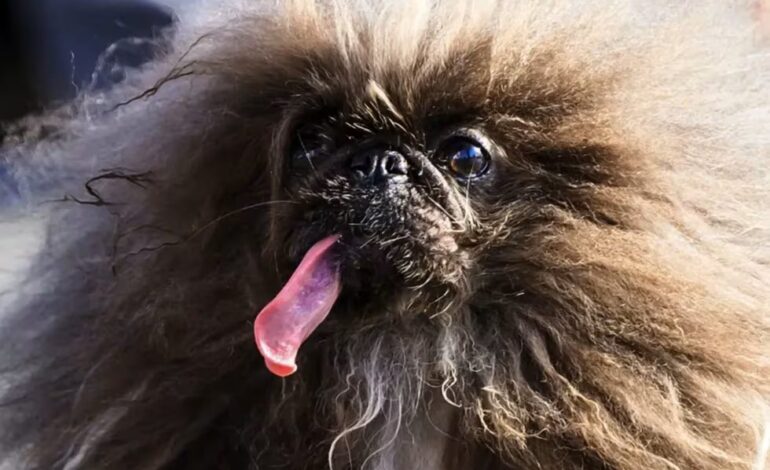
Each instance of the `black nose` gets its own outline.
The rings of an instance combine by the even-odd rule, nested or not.
[[[354,156],[350,162],[350,168],[359,177],[372,182],[378,182],[396,178],[405,178],[408,172],[409,166],[407,160],[401,152],[389,149],[385,150],[381,149],[370,149]]]

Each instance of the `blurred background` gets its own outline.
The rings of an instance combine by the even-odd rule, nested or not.
[[[185,0],[160,4],[151,0],[0,0],[0,126],[28,113],[65,101],[85,87],[105,87],[121,80],[124,68],[136,66],[151,58],[158,48],[157,39],[163,31],[174,24],[174,5]],[[4,134],[0,129],[0,141]]]
[[[152,58],[164,45],[157,40],[176,22],[174,12],[177,7],[193,5],[196,0],[164,0],[162,5],[158,0],[0,0],[0,146],[7,136],[7,125],[22,116],[64,103],[85,88],[102,89],[121,81],[127,68],[138,66]],[[19,214],[12,210],[17,202],[17,183],[0,155],[0,263],[0,305],[9,300],[12,282],[23,269],[44,236],[40,219]]]

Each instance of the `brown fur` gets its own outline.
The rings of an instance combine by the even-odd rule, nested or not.
[[[29,468],[370,468],[721,469],[761,467],[770,383],[770,274],[768,184],[770,152],[770,56],[756,45],[747,7],[713,0],[693,7],[616,0],[593,6],[580,1],[455,2],[256,2],[203,9],[233,20],[196,23],[178,33],[179,49],[109,96],[85,96],[76,111],[57,111],[37,122],[54,122],[60,131],[42,140],[22,139],[2,152],[31,186],[40,168],[57,177],[57,187],[31,190],[32,201],[67,193],[67,202],[52,206],[46,243],[3,328],[2,357],[8,372],[0,442]],[[335,109],[327,125],[367,132],[389,131],[418,143],[432,124],[458,121],[481,128],[504,150],[494,187],[474,192],[455,184],[448,190],[460,213],[445,217],[423,216],[426,231],[438,219],[441,250],[434,232],[391,246],[399,226],[370,220],[373,244],[400,273],[369,302],[343,297],[329,319],[301,350],[298,374],[282,381],[265,372],[251,339],[251,321],[289,273],[296,224],[311,206],[326,203],[347,218],[349,188],[333,188],[327,178],[296,191],[286,189],[285,157],[294,129],[314,112]],[[83,191],[83,175],[96,176]]]

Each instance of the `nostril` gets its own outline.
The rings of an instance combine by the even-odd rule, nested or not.
[[[391,175],[407,175],[408,171],[408,164],[404,156],[400,152],[392,151],[388,151],[383,155],[380,167],[384,175],[390,174]]]
[[[358,154],[353,157],[350,163],[350,168],[355,172],[360,173],[361,176],[365,177],[369,177],[373,175],[376,167],[377,157],[373,154],[368,152]]]
[[[394,178],[401,179],[408,175],[409,167],[408,163],[404,155],[398,151],[380,148],[376,148],[356,154],[350,159],[348,164],[353,173],[359,178],[374,183],[383,181]]]

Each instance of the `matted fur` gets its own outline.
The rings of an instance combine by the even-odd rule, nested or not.
[[[213,1],[183,21],[169,54],[108,95],[85,94],[76,106],[29,121],[2,153],[33,206],[50,213],[46,241],[3,326],[0,355],[6,382],[0,426],[1,449],[29,469],[186,468],[493,468],[702,469],[763,468],[770,379],[770,55],[759,44],[749,8],[740,2],[602,1],[564,0],[328,1]],[[405,281],[394,301],[357,308],[342,302],[301,351],[298,374],[282,381],[266,373],[251,338],[253,315],[274,295],[288,272],[283,222],[299,202],[283,189],[283,161],[289,136],[303,114],[330,103],[343,106],[351,121],[368,130],[390,127],[418,138],[422,122],[435,116],[458,115],[485,128],[505,151],[504,178],[484,200],[471,199],[459,186],[451,190],[464,207],[452,226],[459,256],[440,266],[400,264]]]

